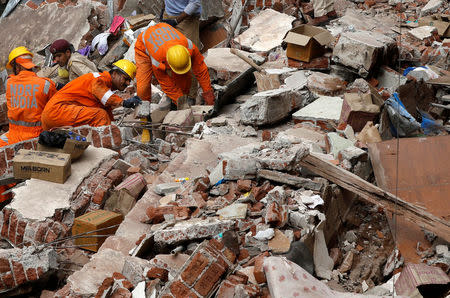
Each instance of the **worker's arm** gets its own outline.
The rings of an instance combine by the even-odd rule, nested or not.
[[[145,52],[145,47],[142,41],[142,33],[138,37],[135,48],[135,57],[137,69],[136,74],[137,94],[142,100],[149,101],[151,100],[151,81],[153,73],[152,63],[150,58]]]
[[[194,49],[193,53],[191,57],[192,65],[192,70],[200,85],[204,93],[205,92],[212,90],[208,69],[204,61],[203,55],[199,52],[198,48],[194,45]]]
[[[179,23],[190,16],[194,15],[199,13],[201,6],[200,0],[190,0],[188,4],[185,8],[183,12],[178,16],[176,18],[177,23]]]
[[[99,77],[99,78],[94,79],[93,83],[92,84],[92,89],[91,91],[94,96],[101,102],[103,106],[108,107],[115,108],[121,105],[123,100],[121,97],[113,93],[113,92],[106,84],[103,79]]]
[[[164,71],[158,69],[156,70],[155,71],[155,76],[159,83],[162,91],[170,98],[171,98],[174,103],[176,103],[178,99],[184,95],[182,90],[178,87],[176,85],[173,79]]]

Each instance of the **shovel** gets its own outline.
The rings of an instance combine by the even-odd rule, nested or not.
[[[234,48],[230,48],[230,52],[243,60],[251,66],[257,70],[253,73],[256,79],[257,87],[259,92],[276,89],[280,88],[279,74],[268,74],[263,68],[259,66],[250,58],[246,56]]]

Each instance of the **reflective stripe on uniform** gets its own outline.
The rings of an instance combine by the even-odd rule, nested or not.
[[[153,65],[158,68],[159,68],[160,64],[160,62],[159,62],[151,56],[151,60]]]
[[[101,100],[102,104],[105,105],[106,105],[106,104],[108,100],[114,93],[110,90],[108,90],[103,96]]]
[[[146,54],[149,55],[148,48],[147,50],[146,42],[144,36],[146,33],[146,31],[142,33],[142,39],[144,46]]]
[[[43,92],[45,93],[43,94],[48,94],[50,87],[50,82],[46,80],[45,83]]]
[[[3,141],[8,143],[9,141],[7,136],[6,133],[0,136],[1,141],[2,139]]]
[[[92,73],[95,78],[96,78],[100,77],[100,73],[96,72],[94,72]]]
[[[37,127],[42,125],[40,121],[36,122],[32,122],[18,121],[10,119],[9,118],[9,123],[16,125],[28,127]]]
[[[193,42],[189,39],[187,38],[188,45],[188,49],[191,50],[193,49]]]

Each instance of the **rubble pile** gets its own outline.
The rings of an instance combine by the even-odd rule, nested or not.
[[[188,109],[170,110],[171,100],[153,79],[151,101],[144,102],[133,111],[122,107],[114,110],[114,124],[101,127],[71,127],[66,129],[87,139],[90,145],[79,160],[73,162],[70,176],[63,185],[37,179],[27,180],[11,189],[12,198],[0,211],[0,293],[7,296],[52,297],[320,297],[327,295],[346,297],[396,295],[403,297],[445,297],[449,292],[450,242],[449,206],[446,199],[449,175],[444,153],[449,147],[450,62],[450,6],[448,1],[386,1],[334,0],[335,16],[316,26],[310,24],[314,17],[313,1],[212,0],[203,2],[201,30],[202,50],[216,96],[215,106],[205,106],[200,91]],[[0,49],[0,65],[4,65],[10,50],[25,40],[34,53],[43,50],[56,38],[67,38],[101,70],[110,70],[114,61],[124,58],[134,61],[134,45],[139,34],[156,22],[164,1],[42,1],[30,0],[8,6],[8,16],[0,17],[0,38],[8,45]],[[0,148],[0,174],[4,185],[13,172],[13,160],[20,149],[38,149],[38,138]],[[6,97],[0,94],[0,123],[3,132],[8,129]],[[45,56],[36,56],[42,75],[52,69]],[[125,19],[115,34],[108,30],[115,15]],[[135,81],[121,95],[135,96]],[[7,79],[0,72],[0,93]],[[47,20],[48,25],[36,26],[38,20]],[[6,11],[5,1],[0,1],[0,11]],[[101,45],[92,42],[100,37]]]

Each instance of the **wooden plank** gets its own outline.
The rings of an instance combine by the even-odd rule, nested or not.
[[[395,197],[394,195],[362,179],[356,175],[321,159],[319,157],[309,154],[300,161],[300,165],[342,187],[356,194],[361,198],[373,204],[382,206],[387,211],[401,215],[425,229],[434,233],[446,241],[450,241],[450,223],[425,211],[417,206]]]
[[[257,173],[258,178],[262,178],[273,181],[293,186],[299,188],[303,188],[316,191],[320,191],[322,187],[322,184],[314,181],[310,179],[296,176],[276,171],[260,169]]]

